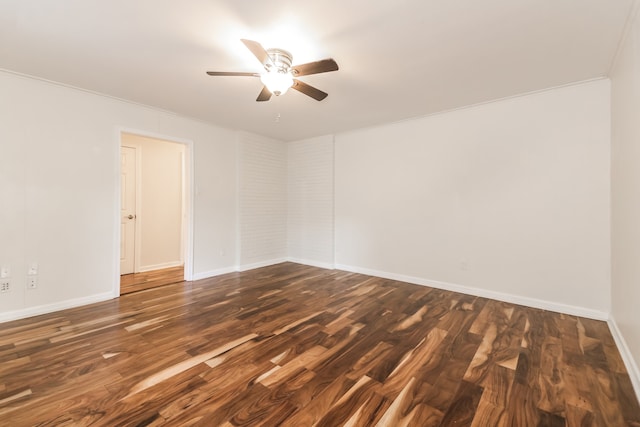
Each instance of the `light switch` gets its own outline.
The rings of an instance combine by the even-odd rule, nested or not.
[[[30,264],[27,275],[37,275],[38,273],[38,264],[34,262]]]

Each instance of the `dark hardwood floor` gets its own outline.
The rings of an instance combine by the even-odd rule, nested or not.
[[[133,293],[111,301],[22,320],[0,324],[0,426],[238,426],[565,426],[640,426],[640,406],[606,323],[363,275],[286,263],[194,282],[183,282]]]
[[[120,289],[121,295],[170,284],[181,282],[184,280],[184,269],[183,265],[178,267],[174,267],[138,273],[122,275],[120,281]]]

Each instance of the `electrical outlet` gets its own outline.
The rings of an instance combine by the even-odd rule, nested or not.
[[[8,266],[2,266],[0,269],[0,279],[4,279],[10,277],[10,267]]]
[[[36,289],[37,287],[37,276],[28,276],[27,279],[27,288],[30,289]]]
[[[0,292],[4,293],[10,291],[10,281],[6,279],[0,281]]]

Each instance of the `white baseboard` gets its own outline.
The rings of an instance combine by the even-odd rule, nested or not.
[[[106,293],[98,294],[49,304],[26,308],[24,309],[0,313],[0,323],[31,317],[86,305],[109,300],[114,298],[113,292],[108,292]]]
[[[313,264],[308,263],[305,261],[296,260],[285,258],[276,259],[238,266],[234,266],[203,272],[193,274],[192,280],[199,280],[217,276],[234,272],[241,272],[273,265],[289,261],[304,264],[311,265],[322,268],[332,268],[325,265],[319,265],[319,263]]]
[[[199,280],[213,277],[238,271],[237,266],[232,266],[204,272],[194,273],[192,276],[192,280]]]
[[[171,262],[163,263],[159,264],[144,266],[140,267],[138,272],[143,273],[141,272],[146,272],[156,270],[168,268],[176,267],[184,265],[184,263],[180,261],[173,261]]]
[[[246,271],[254,269],[273,265],[285,262],[288,260],[285,258],[277,258],[279,259],[268,260],[250,264],[246,264],[238,266],[237,271]]]
[[[638,400],[640,400],[640,370],[622,334],[617,325],[613,316],[611,315],[608,320],[608,324],[612,335],[623,360],[631,381]]]
[[[310,260],[305,259],[293,258],[287,258],[287,261],[290,262],[316,267],[320,268],[333,270],[335,267],[333,263],[329,263]]]
[[[336,264],[335,268],[341,270],[411,283],[461,293],[512,303],[520,305],[578,316],[598,320],[607,321],[609,318],[609,313],[602,311],[533,298],[493,291],[461,285],[431,280],[410,276],[351,266],[346,265]]]

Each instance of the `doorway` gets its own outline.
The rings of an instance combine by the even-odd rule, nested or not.
[[[190,170],[190,143],[136,132],[121,131],[120,136],[120,238],[119,251],[120,271],[118,295],[190,279],[191,264],[190,253],[191,241]]]

